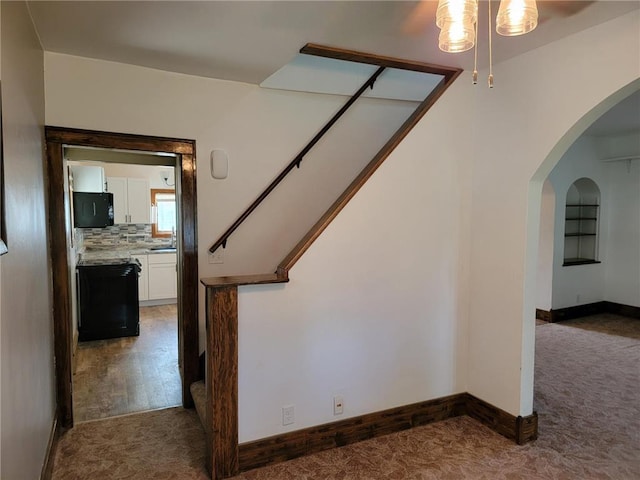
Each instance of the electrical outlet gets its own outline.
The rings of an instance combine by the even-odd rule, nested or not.
[[[219,248],[213,253],[208,253],[208,259],[210,264],[223,264],[224,262],[224,250],[223,248]]]
[[[295,421],[295,409],[294,405],[288,405],[282,407],[282,425],[289,425],[294,423]]]
[[[343,397],[340,395],[336,395],[338,396],[334,396],[334,415],[339,415],[343,414],[344,403],[343,402]]]

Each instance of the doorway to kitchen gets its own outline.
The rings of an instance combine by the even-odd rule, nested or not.
[[[174,183],[176,216],[173,273],[177,268],[176,301],[173,308],[177,317],[177,338],[172,341],[177,347],[180,378],[179,395],[182,406],[192,407],[189,385],[199,377],[197,304],[198,290],[196,223],[195,141],[51,127],[46,127],[45,132],[47,143],[47,167],[49,179],[49,218],[51,246],[51,266],[53,286],[54,322],[58,418],[62,427],[71,427],[74,420],[73,403],[73,347],[74,343],[73,294],[75,275],[71,268],[74,260],[73,213],[65,187],[69,173],[65,166],[65,150],[80,149],[85,157],[91,153],[129,155],[146,159],[130,163],[153,163],[175,168],[173,180],[170,175],[159,176],[164,182],[159,186],[168,189],[170,183]],[[142,307],[140,319],[143,329],[146,317],[172,317],[171,309],[164,301],[165,305],[154,304]],[[158,255],[149,248],[146,252],[147,260],[153,255],[152,264],[162,268],[157,260],[171,252],[162,252]],[[157,237],[158,246],[164,248],[174,241],[173,232],[169,232],[169,237]],[[126,235],[147,235],[134,226],[126,226]],[[130,216],[125,223],[134,221]],[[157,222],[157,209],[154,216]]]
[[[180,405],[183,401],[178,363],[176,239],[175,155],[128,152],[71,146],[65,146],[64,159],[68,173],[68,204],[72,206],[73,228],[69,243],[70,277],[77,277],[77,283],[71,285],[73,342],[73,406],[74,422],[79,422]],[[83,203],[92,198],[102,199],[106,194],[113,209],[113,220],[96,215]],[[130,280],[124,272],[133,272]]]

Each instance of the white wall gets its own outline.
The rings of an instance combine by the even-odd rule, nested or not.
[[[540,214],[540,221],[537,280],[536,292],[537,296],[536,308],[547,311],[551,310],[552,298],[553,274],[554,234],[554,228],[556,195],[551,183],[548,178],[543,184]]]
[[[241,442],[392,407],[466,391],[466,297],[467,261],[464,245],[469,236],[464,224],[470,169],[470,144],[459,142],[453,123],[469,129],[471,125],[457,115],[472,100],[467,82],[458,82],[447,92],[291,270],[288,285],[240,287],[239,296],[239,433]],[[295,404],[296,423],[284,428],[281,423],[281,406]],[[333,416],[333,395],[344,395],[344,415]]]
[[[556,234],[554,240],[552,309],[556,309],[596,302],[604,300],[606,254],[608,239],[607,230],[608,212],[605,208],[604,196],[609,189],[604,163],[599,160],[591,137],[583,136],[574,143],[549,175],[549,179],[558,195],[554,213]],[[601,196],[599,250],[598,257],[603,263],[562,267],[564,256],[565,207],[568,190],[575,181],[584,177],[593,180],[599,187]]]
[[[244,441],[334,420],[330,403],[334,394],[345,395],[345,417],[466,390],[513,414],[529,415],[532,410],[536,253],[526,252],[531,230],[538,246],[542,179],[538,182],[535,215],[530,214],[529,183],[536,172],[547,158],[569,129],[597,104],[640,74],[635,61],[638,51],[612,56],[636,34],[639,19],[636,13],[496,67],[497,88],[491,91],[469,85],[463,76],[436,105],[291,271],[289,285],[244,287],[240,291],[240,440]],[[296,405],[296,425],[281,427],[280,408],[288,403]],[[583,42],[590,45],[606,44],[591,57],[582,51]],[[572,79],[589,77],[594,80],[577,89]],[[549,73],[546,83],[531,71]],[[525,283],[525,267],[533,282]]]
[[[553,276],[553,293],[552,308],[557,309],[606,300],[627,305],[639,306],[640,299],[640,160],[605,162],[601,160],[602,138],[583,136],[569,149],[549,175],[549,179],[558,194],[558,201],[555,210],[550,216],[555,216],[555,227],[557,234],[554,241]],[[563,267],[564,223],[566,194],[570,186],[582,176],[594,180],[600,189],[599,260],[603,263]],[[636,141],[640,138],[640,134],[635,133]]]
[[[550,44],[495,66],[496,87],[492,90],[478,89],[478,107],[475,120],[478,125],[475,147],[472,206],[472,219],[468,391],[473,394],[513,414],[528,415],[532,412],[537,262],[541,197],[543,181],[562,155],[591,122],[616,101],[616,92],[627,88],[640,77],[639,15],[637,11]]]
[[[331,397],[339,392],[345,394],[345,416],[466,390],[511,413],[526,415],[532,412],[535,291],[542,182],[565,151],[593,119],[604,111],[607,98],[640,77],[639,14],[633,13],[495,66],[496,88],[490,91],[459,79],[294,268],[290,285],[242,288],[240,294],[240,439],[244,441],[280,431],[280,408],[285,401],[296,404],[296,428],[331,420]],[[66,126],[194,138],[198,141],[198,167],[206,172],[208,152],[214,147],[229,149],[232,172],[239,172],[234,181],[214,182],[205,173],[198,176],[200,265],[203,276],[212,271],[206,264],[206,245],[239,204],[243,206],[277,169],[277,158],[290,158],[291,146],[317,128],[337,105],[332,99],[291,93],[261,91],[251,86],[196,78],[47,53],[47,122]]]
[[[541,210],[537,308],[546,310],[563,308],[605,300],[638,307],[640,300],[640,160],[618,161],[603,161],[602,157],[611,157],[611,149],[602,149],[613,138],[582,136],[572,145],[552,171],[544,185]],[[601,195],[598,258],[602,264],[582,265],[563,267],[565,202],[568,189],[578,178],[588,177],[597,182]],[[640,133],[624,135],[635,144],[640,145]],[[556,206],[554,198],[554,187],[558,194]],[[557,233],[554,238],[554,228]]]
[[[24,2],[1,2],[2,102],[5,186],[4,202],[9,253],[0,258],[2,280],[0,293],[1,389],[1,479],[39,479],[54,418],[55,402],[49,262],[48,256],[43,155],[44,92],[43,71],[43,54]]]
[[[608,238],[604,251],[605,281],[604,300],[632,306],[640,307],[640,160],[630,161],[604,163],[604,168],[609,188],[605,193],[603,201],[605,209],[603,213],[608,217],[606,226]]]
[[[47,124],[81,128],[153,135],[196,140],[198,204],[206,207],[199,216],[198,237],[200,256],[200,270],[203,276],[271,272],[303,235],[415,107],[414,103],[361,98],[305,159],[301,169],[296,169],[260,208],[260,213],[251,217],[228,242],[223,265],[208,264],[206,254],[208,248],[295,156],[346,101],[347,97],[263,89],[258,86],[172,73],[134,66],[46,52]],[[211,178],[209,163],[210,152],[216,147],[226,150],[229,157],[229,177],[223,181]]]
[[[134,133],[196,140],[197,167],[199,271],[201,277],[235,274],[271,272],[349,183],[415,107],[414,103],[362,98],[338,123],[306,158],[301,169],[295,169],[289,180],[284,182],[228,242],[222,265],[209,264],[207,253],[209,247],[346,101],[346,97],[262,89],[254,85],[177,74],[140,67],[52,53],[45,53],[47,124],[98,130]],[[213,148],[225,149],[229,157],[229,178],[215,181],[210,175],[209,156]],[[200,290],[200,321],[204,329],[204,289]]]

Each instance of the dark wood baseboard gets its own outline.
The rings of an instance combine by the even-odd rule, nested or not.
[[[61,427],[58,419],[58,415],[56,411],[53,422],[47,447],[42,469],[41,471],[40,480],[51,480],[53,476],[54,458],[61,432]]]
[[[605,301],[606,307],[606,312],[620,315],[633,318],[640,319],[640,307],[633,306],[621,304],[618,303]]]
[[[640,319],[640,307],[631,306],[607,301],[601,301],[588,304],[580,305],[547,311],[536,308],[536,318],[542,320],[549,322],[555,322],[573,319],[596,314],[609,313]]]
[[[544,310],[540,309],[536,309],[536,319],[541,320],[547,322],[551,322],[552,318],[551,311]]]
[[[606,313],[606,303],[601,301],[587,304],[558,309],[553,309],[550,311],[551,315],[551,322],[555,322],[573,319],[596,314]]]
[[[463,393],[368,414],[250,442],[239,445],[238,459],[240,472],[284,461],[329,449],[343,446],[361,441],[466,414],[488,426],[504,436],[521,444],[537,439],[537,413],[527,417],[515,417],[467,393]]]
[[[538,423],[538,418],[536,412],[526,417],[520,416],[516,417],[472,395],[467,393],[465,402],[466,404],[466,414],[486,425],[498,433],[512,440],[521,445],[537,439]]]

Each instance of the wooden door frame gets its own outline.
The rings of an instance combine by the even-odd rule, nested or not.
[[[73,427],[72,382],[72,351],[71,280],[69,273],[68,242],[68,230],[71,224],[65,207],[64,184],[65,175],[63,150],[64,146],[81,146],[98,148],[171,153],[176,154],[176,196],[178,212],[178,345],[181,369],[183,407],[188,408],[193,407],[193,400],[188,387],[199,378],[198,296],[197,210],[195,140],[187,140],[46,126],[45,131],[48,185],[48,214],[53,313],[57,414],[61,426],[67,428]]]

